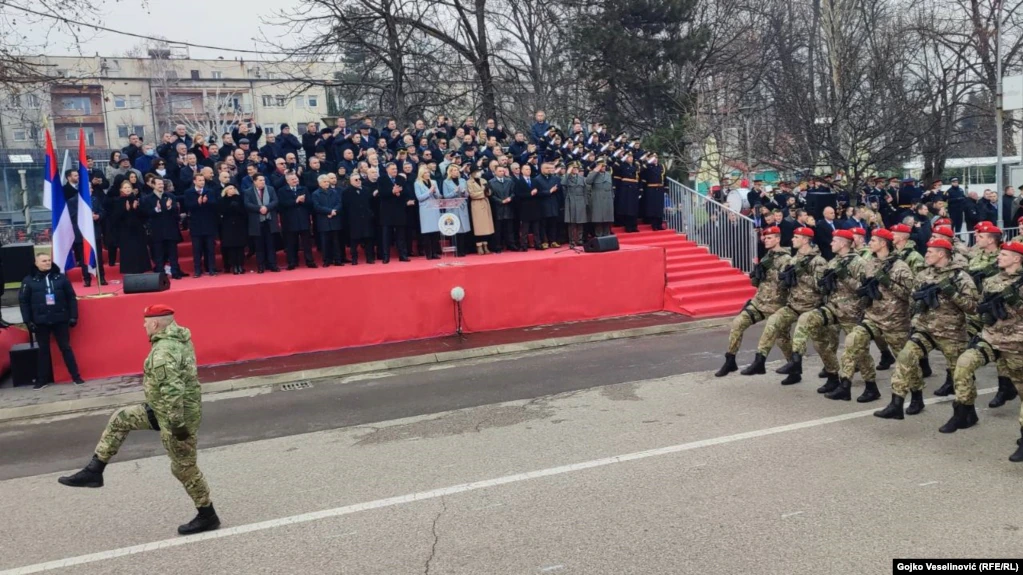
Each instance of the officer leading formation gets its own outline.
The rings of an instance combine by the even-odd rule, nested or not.
[[[735,356],[741,345],[743,334],[751,325],[767,320],[753,362],[740,373],[747,376],[766,373],[766,358],[776,344],[781,350],[787,362],[775,372],[785,375],[782,386],[802,382],[804,356],[811,341],[825,364],[819,376],[827,381],[816,391],[831,400],[851,400],[853,378],[857,371],[864,380],[864,391],[856,398],[861,404],[876,401],[882,396],[876,382],[876,371],[893,368],[890,403],[873,414],[880,419],[899,420],[923,412],[925,379],[932,374],[927,356],[936,350],[944,356],[948,367],[944,384],[933,393],[939,396],[954,395],[951,417],[938,431],[950,434],[976,425],[979,420],[974,404],[977,396],[976,370],[990,363],[997,367],[998,389],[988,406],[995,409],[1023,394],[1023,235],[1004,243],[1002,229],[987,223],[977,226],[977,241],[971,249],[961,245],[946,221],[938,220],[922,255],[910,237],[912,230],[903,223],[875,230],[864,247],[862,229],[835,230],[828,246],[835,256],[829,262],[821,258],[812,228],[797,227],[792,234],[792,250],[780,246],[781,229],[775,225],[761,230],[765,252],[750,276],[757,293],[732,321],[725,361],[715,376],[720,378],[739,370]],[[1023,405],[1019,414],[1020,437],[1009,461],[1023,462]],[[875,367],[868,351],[873,341],[882,353],[882,362]],[[846,335],[844,351],[838,356],[840,331]]]
[[[60,477],[58,481],[65,486],[98,488],[104,485],[103,473],[107,464],[117,453],[130,432],[138,430],[157,431],[171,463],[171,472],[181,483],[197,509],[196,518],[178,528],[178,534],[187,535],[217,529],[221,524],[211,501],[209,485],[197,464],[197,436],[202,417],[201,390],[197,374],[196,359],[190,331],[175,322],[173,309],[164,305],[152,305],[144,311],[144,327],[153,347],[144,363],[143,382],[146,403],[118,409],[111,417],[97,445],[92,459],[84,469],[70,476]]]

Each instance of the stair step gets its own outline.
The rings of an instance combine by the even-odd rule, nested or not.
[[[674,254],[672,253],[666,254],[666,263],[669,265],[677,263],[681,263],[704,262],[708,263],[722,261],[717,257],[705,252],[699,253],[693,252],[691,253],[686,253]]]
[[[691,278],[672,280],[670,273],[667,288],[678,290],[687,290],[687,293],[698,293],[711,290],[719,293],[722,289],[736,287],[743,288],[751,286],[749,278],[742,274],[737,272],[730,273],[726,272],[717,274],[709,277]]]
[[[716,273],[722,273],[726,270],[733,269],[730,263],[725,260],[708,258],[706,261],[702,260],[698,260],[675,262],[668,262],[665,269],[668,273],[681,271],[690,272],[714,271]]]
[[[690,316],[696,318],[707,318],[714,317],[733,316],[740,312],[747,299],[736,300],[721,301],[704,304],[684,305],[681,307]]]
[[[751,286],[737,286],[735,287],[727,287],[716,290],[701,292],[695,292],[684,290],[680,290],[669,289],[681,306],[686,307],[693,304],[700,303],[708,303],[718,301],[741,300],[744,302],[754,296],[757,291]]]

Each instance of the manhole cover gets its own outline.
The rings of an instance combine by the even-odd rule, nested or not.
[[[292,391],[297,390],[308,389],[312,387],[310,382],[298,382],[296,383],[289,383],[281,385],[280,388],[281,391]]]

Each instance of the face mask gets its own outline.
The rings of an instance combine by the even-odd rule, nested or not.
[[[148,156],[154,156],[155,154],[155,150],[151,149],[145,151],[145,155]]]
[[[166,174],[166,170],[162,169],[158,169],[157,171],[156,169],[156,173],[161,176],[165,176]]]

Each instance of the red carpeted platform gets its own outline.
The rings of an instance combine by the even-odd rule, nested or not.
[[[697,318],[704,318],[733,315],[739,312],[748,300],[755,295],[756,289],[752,287],[749,277],[739,269],[732,267],[731,262],[710,253],[706,247],[701,246],[672,230],[653,231],[649,226],[640,226],[638,233],[625,233],[623,228],[616,228],[615,232],[623,246],[657,247],[664,250],[666,262],[666,281],[664,309]]]
[[[200,364],[206,365],[455,334],[455,313],[449,290],[456,286],[464,287],[463,318],[466,333],[659,311],[664,308],[665,262],[664,249],[625,245],[620,251],[598,254],[551,250],[542,252],[510,253],[429,261],[419,257],[406,264],[393,259],[391,263],[314,269],[301,268],[289,272],[192,278],[174,281],[168,292],[87,298],[80,301],[80,323],[72,332],[72,344],[85,379],[139,373],[149,346],[143,330],[142,308],[154,303],[165,303],[177,309],[179,322],[192,330]],[[59,382],[69,378],[54,348],[55,370]],[[78,296],[98,294],[99,286],[85,288],[76,278]],[[120,291],[119,283],[103,287],[105,292]]]

